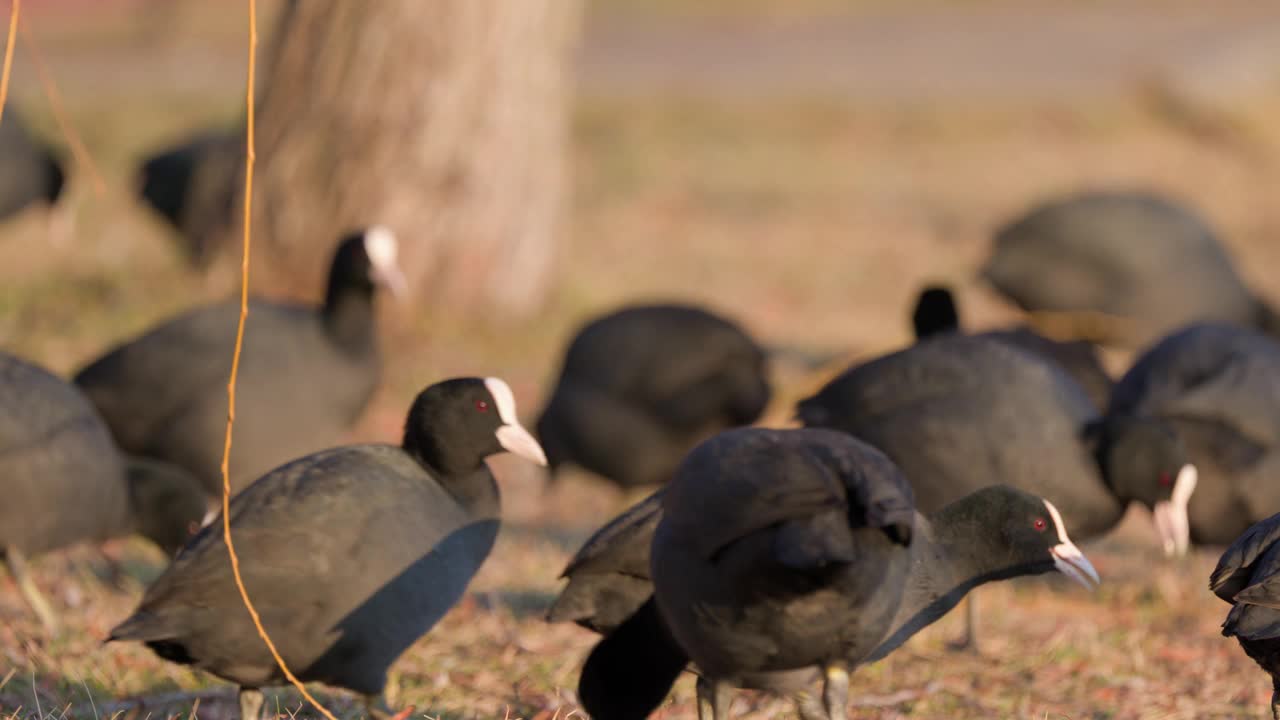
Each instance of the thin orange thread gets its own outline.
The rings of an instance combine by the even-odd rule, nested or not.
[[[17,26],[19,21],[21,0],[11,0],[11,15],[2,69],[0,69],[0,122],[2,122],[5,106],[7,101],[9,82],[11,73]]]
[[[310,704],[329,720],[336,720],[335,716],[320,704],[289,669],[263,625],[244,584],[232,538],[229,513],[230,495],[229,462],[235,413],[235,391],[247,315],[251,240],[252,188],[255,154],[254,146],[255,108],[255,61],[257,41],[256,14],[256,0],[248,0],[249,16],[249,50],[246,99],[247,103],[246,154],[244,189],[243,245],[242,253],[240,311],[228,388],[228,416],[221,468],[223,482],[222,505],[223,531],[236,585],[259,635],[288,680]]]
[[[56,86],[25,20],[17,23],[26,49],[32,61],[38,79],[52,110],[53,116],[63,136],[67,141],[78,165],[85,169],[92,181],[96,193],[100,198],[105,192],[106,186],[81,137],[69,121]]]

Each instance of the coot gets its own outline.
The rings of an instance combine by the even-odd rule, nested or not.
[[[246,587],[283,658],[298,678],[345,688],[364,695],[369,712],[379,713],[387,668],[457,602],[492,548],[499,527],[500,493],[484,458],[505,450],[545,465],[539,443],[517,422],[513,392],[500,378],[457,378],[432,385],[418,395],[408,412],[402,445],[354,445],[325,450],[287,463],[257,480],[231,502],[231,527]],[[136,612],[112,631],[109,640],[142,641],[163,659],[196,667],[239,685],[242,720],[257,719],[263,699],[258,687],[283,683],[284,677],[254,629],[234,583],[219,519],[195,536],[147,593]]]
[[[405,283],[396,263],[397,241],[387,229],[376,227],[345,237],[335,254],[323,306],[251,301],[239,371],[234,446],[230,467],[233,492],[280,463],[336,443],[358,418],[376,390],[381,365],[375,329],[374,303],[375,285],[383,285],[398,293]],[[221,463],[227,412],[226,389],[239,313],[239,302],[230,301],[185,311],[111,350],[76,374],[75,381],[97,407],[125,451],[178,464],[197,476],[211,495],[222,493]]]
[[[556,387],[537,422],[536,431],[547,452],[551,470],[573,463],[626,488],[665,483],[686,452],[702,439],[725,428],[753,423],[767,406],[770,395],[764,351],[743,330],[730,321],[696,307],[668,304],[628,307],[592,320],[579,330],[566,351]]]

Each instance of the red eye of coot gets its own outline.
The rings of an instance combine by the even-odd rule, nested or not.
[[[476,409],[481,412],[487,412],[489,408],[489,404],[484,400],[476,400],[475,405]]]
[[[200,524],[195,521],[190,521],[187,529],[189,535],[195,535],[200,529]]]
[[[1172,480],[1170,474],[1166,472],[1162,472],[1159,476],[1159,483],[1163,486],[1167,486],[1171,485]]]
[[[1033,527],[1038,531],[1043,531],[1046,529],[1047,525],[1046,521],[1042,518],[1036,518],[1033,523]]]

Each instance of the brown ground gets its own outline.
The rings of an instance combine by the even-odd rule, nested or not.
[[[958,284],[968,323],[979,328],[1015,317],[971,278],[993,225],[1041,197],[1087,186],[1151,185],[1194,204],[1220,229],[1247,279],[1264,294],[1280,299],[1273,200],[1280,174],[1274,96],[1263,82],[1230,80],[1270,72],[1263,43],[1274,8],[1239,0],[1196,12],[1190,3],[1036,3],[980,2],[927,5],[809,0],[789,5],[718,0],[691,12],[671,0],[614,0],[591,21],[583,53],[584,92],[576,118],[576,206],[558,290],[543,314],[518,325],[482,325],[427,308],[396,308],[386,316],[389,379],[357,437],[393,438],[409,397],[425,383],[450,374],[497,373],[512,381],[527,416],[535,411],[567,334],[583,317],[626,300],[667,296],[705,301],[736,315],[765,340],[819,350],[869,353],[907,341],[906,306],[920,282],[941,278]],[[1268,681],[1218,629],[1226,607],[1205,590],[1213,549],[1176,565],[1158,559],[1145,515],[1138,511],[1112,539],[1085,547],[1105,580],[1094,596],[1053,580],[1009,583],[980,591],[989,645],[981,659],[945,650],[959,620],[946,618],[893,656],[854,675],[855,718],[1264,718]],[[109,181],[103,198],[78,184],[79,230],[67,247],[49,248],[34,215],[0,226],[0,336],[4,346],[65,373],[111,343],[204,296],[199,279],[182,268],[161,227],[126,197],[129,158],[192,127],[235,116],[241,79],[241,18],[213,12],[220,3],[187,1],[162,14],[105,16],[83,2],[74,16],[31,15],[72,112]],[[541,611],[560,584],[555,577],[576,545],[619,506],[616,493],[582,476],[543,500],[539,475],[505,459],[498,461],[509,522],[472,595],[397,665],[396,700],[432,717],[562,717],[573,708],[577,669],[594,638],[583,630],[542,624]],[[0,717],[231,717],[235,705],[225,684],[157,661],[141,647],[100,647],[105,631],[131,610],[159,557],[130,543],[130,581],[117,590],[98,579],[103,563],[88,549],[42,558],[37,573],[71,628],[63,638],[43,639],[7,580],[0,581]],[[782,715],[786,705],[745,693],[734,709],[752,718]],[[39,117],[47,118],[20,55],[16,86]],[[692,687],[686,679],[662,716],[690,718]],[[340,692],[321,692],[330,707],[353,718],[358,709]],[[291,691],[279,693],[280,712],[311,717]],[[780,393],[794,397],[798,382],[790,376]]]

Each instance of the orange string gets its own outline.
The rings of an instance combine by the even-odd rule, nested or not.
[[[52,110],[55,121],[64,137],[67,141],[78,165],[86,170],[91,179],[96,194],[100,197],[105,193],[106,186],[79,134],[70,123],[59,94],[36,43],[29,30],[26,22],[22,21],[18,25],[26,49],[31,59],[39,81]]]
[[[9,81],[10,79],[17,26],[19,21],[21,0],[11,0],[11,15],[2,69],[0,69],[0,123],[2,121],[8,94]]]
[[[254,145],[255,93],[255,62],[257,37],[255,0],[248,0],[249,12],[249,51],[246,98],[247,104],[246,155],[244,191],[243,240],[241,272],[240,314],[228,387],[228,416],[221,468],[223,482],[222,505],[223,531],[236,585],[259,635],[288,680],[327,720],[336,720],[335,716],[320,704],[289,669],[263,625],[259,615],[249,596],[241,575],[238,556],[233,545],[230,522],[230,495],[229,462],[235,413],[235,391],[247,315],[251,238],[252,185],[255,157]]]

